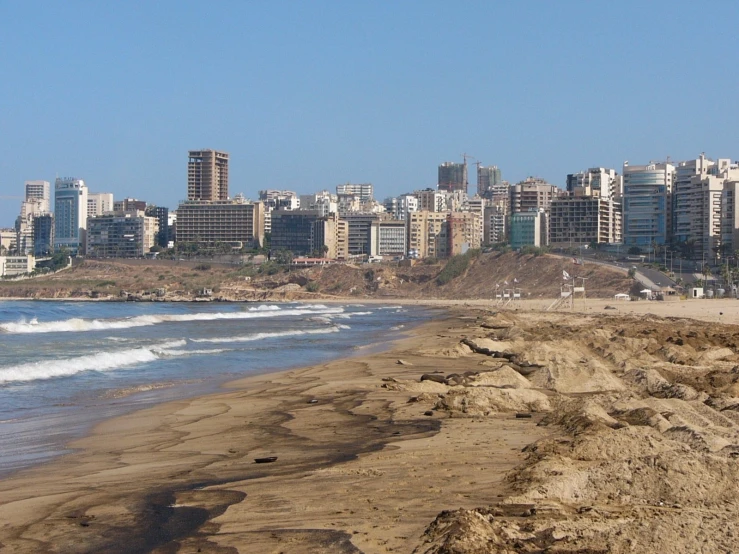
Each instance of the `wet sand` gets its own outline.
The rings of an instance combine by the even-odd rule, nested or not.
[[[70,445],[79,450],[50,463],[17,473],[0,483],[0,545],[9,552],[259,552],[383,552],[412,550],[428,522],[445,507],[473,507],[504,494],[503,474],[521,460],[521,449],[543,433],[534,419],[517,420],[510,413],[491,419],[443,419],[443,415],[425,416],[426,408],[410,402],[408,393],[384,388],[382,378],[417,378],[429,371],[455,372],[469,369],[464,359],[436,357],[422,352],[458,343],[458,318],[445,316],[415,329],[412,336],[397,342],[390,351],[298,370],[247,378],[230,384],[227,392],[162,405],[104,422],[87,437]],[[275,463],[256,464],[255,458],[277,456]],[[413,365],[396,364],[399,358]]]

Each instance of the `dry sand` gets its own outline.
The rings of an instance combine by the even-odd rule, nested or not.
[[[540,312],[541,302],[528,301],[512,311],[498,311],[484,302],[463,302],[385,352],[282,373],[243,379],[219,394],[170,403],[105,422],[73,445],[79,451],[0,481],[0,544],[3,552],[415,552],[419,553],[530,552],[731,552],[739,542],[739,326],[739,301],[587,302],[580,312]],[[275,463],[255,464],[254,458],[277,456]]]

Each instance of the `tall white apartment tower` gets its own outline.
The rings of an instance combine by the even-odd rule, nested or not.
[[[33,180],[31,181],[25,181],[25,200],[37,202],[39,211],[47,214],[50,210],[50,184],[48,181],[40,180]]]
[[[88,190],[83,180],[75,178],[57,178],[55,182],[55,212],[54,245],[55,249],[65,248],[75,255],[84,253],[86,239],[88,194]]]

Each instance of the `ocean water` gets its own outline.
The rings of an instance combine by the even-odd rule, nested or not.
[[[224,382],[252,374],[314,364],[367,351],[398,338],[406,330],[431,316],[425,308],[352,304],[344,305],[245,303],[118,303],[2,301],[0,305],[0,475],[47,460],[64,452],[66,442],[87,432],[93,424],[103,419],[160,402],[216,391]]]

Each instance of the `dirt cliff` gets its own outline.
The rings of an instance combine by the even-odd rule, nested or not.
[[[589,297],[609,297],[620,292],[628,292],[634,282],[625,273],[599,265],[574,265],[570,259],[545,255],[537,256],[512,253],[487,253],[471,259],[462,273],[442,285],[439,278],[446,262],[419,262],[412,266],[394,262],[356,265],[339,264],[297,269],[272,266],[232,265],[203,262],[164,260],[85,260],[68,269],[53,275],[15,281],[0,281],[0,296],[28,298],[124,298],[166,300],[190,300],[198,297],[227,300],[284,300],[334,298],[484,299],[494,298],[497,291],[514,288],[520,289],[522,298],[553,298],[559,295],[564,270],[574,276],[585,278]]]

